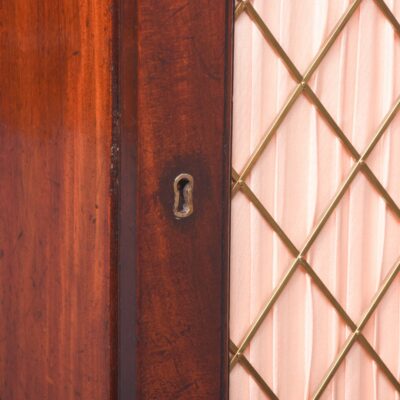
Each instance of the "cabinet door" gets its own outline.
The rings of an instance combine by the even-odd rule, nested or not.
[[[228,399],[395,399],[400,390],[399,291],[400,222],[399,117],[400,4],[393,0],[281,1],[92,0],[0,2],[0,144],[0,312],[0,399]]]
[[[126,399],[135,392],[138,399],[221,399],[227,397],[228,359],[228,267],[230,171],[231,71],[231,58],[233,18],[233,1],[167,1],[149,0],[133,4],[126,0],[121,25],[122,39],[121,58],[121,213],[120,336],[121,389]],[[136,344],[129,336],[134,329]],[[131,30],[136,25],[136,33]]]

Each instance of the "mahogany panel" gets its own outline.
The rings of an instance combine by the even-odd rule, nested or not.
[[[126,251],[127,260],[134,260],[136,300],[135,392],[138,399],[222,399],[227,397],[227,327],[229,182],[231,94],[232,11],[233,1],[146,0],[137,2],[130,22],[127,16],[122,24],[122,33],[126,26],[136,26],[135,62],[131,72],[135,77],[136,96],[122,108],[122,122],[133,110],[136,117],[127,125],[131,140],[136,146],[136,153],[127,153],[126,146],[121,148],[122,165],[131,165],[131,171],[135,170],[133,182],[135,196],[129,200],[136,205],[135,224],[136,246]],[[174,202],[173,181],[179,173],[188,173],[194,176],[194,213],[186,219],[176,220],[172,211]],[[135,235],[126,228],[126,237]],[[127,182],[122,176],[122,191]],[[134,226],[131,218],[126,224]],[[125,51],[123,45],[122,54],[133,54]],[[122,129],[122,138],[127,133]]]
[[[111,255],[113,198],[110,179],[112,132],[112,0],[0,0],[0,280],[0,396],[1,400],[86,399],[115,399],[115,336],[116,315],[114,307],[115,271]]]

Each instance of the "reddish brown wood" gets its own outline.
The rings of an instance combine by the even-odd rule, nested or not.
[[[117,374],[120,399],[222,399],[227,397],[227,338],[229,175],[231,76],[232,1],[219,1],[147,0],[0,0],[0,305],[0,396],[1,400],[86,399],[117,399]],[[173,178],[181,172],[191,173],[195,179],[195,212],[189,219],[178,221],[173,218]]]
[[[122,120],[131,118],[127,128],[132,142],[136,144],[136,153],[127,153],[127,148],[121,148],[122,164],[137,170],[133,180],[135,197],[127,195],[126,200],[136,204],[136,246],[125,253],[131,255],[125,260],[134,260],[136,287],[136,394],[138,399],[186,399],[207,400],[227,398],[227,317],[229,182],[229,163],[231,88],[232,1],[145,0],[137,2],[132,13],[136,19],[136,69],[130,71],[135,76],[136,98],[132,97],[123,109]],[[175,220],[173,213],[173,180],[181,172],[191,173],[195,179],[194,200],[195,213],[186,220]],[[126,16],[125,23],[132,27],[135,23]],[[122,187],[130,181],[122,179]],[[128,117],[133,110],[136,118]],[[122,23],[122,33],[128,26]],[[134,225],[131,219],[127,224]]]
[[[103,400],[114,398],[115,317],[113,297],[115,274],[111,257],[112,234],[110,181],[112,130],[112,0],[0,0],[0,7],[0,313],[0,398],[4,400],[89,399]]]
[[[136,177],[138,169],[137,160],[137,134],[138,130],[137,117],[137,84],[138,72],[137,67],[138,39],[138,27],[137,0],[121,0],[120,3],[117,40],[118,44],[118,69],[116,87],[116,99],[118,112],[115,118],[116,130],[119,134],[117,144],[119,167],[119,230],[119,237],[118,312],[118,400],[125,400],[139,399],[136,395],[136,289],[135,273],[137,250],[137,240],[138,230],[136,226],[136,199],[140,194],[137,190]]]

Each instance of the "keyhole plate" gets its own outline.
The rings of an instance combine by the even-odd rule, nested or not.
[[[186,173],[182,173],[175,178],[173,186],[174,190],[174,213],[175,217],[179,219],[189,217],[193,212],[193,198],[194,180],[192,175]]]

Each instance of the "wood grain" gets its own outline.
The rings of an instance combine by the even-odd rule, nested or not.
[[[231,94],[232,1],[147,0],[138,2],[135,9],[137,31],[136,98],[131,99],[131,110],[135,110],[136,118],[130,126],[136,131],[137,156],[121,153],[123,163],[125,157],[130,157],[132,167],[136,165],[135,185],[136,219],[136,249],[131,250],[131,257],[135,260],[136,302],[136,399],[183,399],[210,400],[227,398],[227,335],[229,211],[229,186]],[[173,182],[175,177],[182,172],[192,174],[194,178],[194,214],[185,220],[175,220],[173,213]]]
[[[227,399],[228,362],[227,341],[228,300],[229,194],[233,1],[129,0],[0,0],[0,396],[0,400],[28,400],[117,399],[125,399]],[[191,173],[195,178],[194,214],[186,220],[174,220],[172,181],[181,172]]]
[[[112,298],[114,276],[110,249],[112,236],[110,177],[112,133],[112,0],[0,0],[0,283],[0,399],[6,400],[114,399],[115,319]]]

